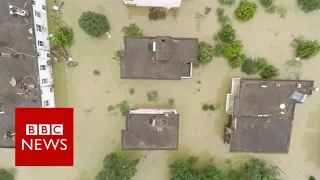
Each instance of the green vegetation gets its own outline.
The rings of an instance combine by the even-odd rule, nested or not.
[[[204,66],[208,64],[212,61],[214,54],[214,50],[213,46],[206,42],[200,42],[198,45],[197,57],[197,61],[194,64],[195,69],[196,68],[202,66]]]
[[[98,70],[94,70],[93,73],[95,76],[99,76],[100,75],[100,71]]]
[[[112,112],[115,108],[113,105],[109,105],[108,108],[108,112]]]
[[[125,158],[125,157],[114,154],[116,153],[111,153],[104,158],[103,162],[103,166],[101,170],[98,173],[95,178],[95,180],[132,180],[133,176],[135,175],[137,171],[136,167],[140,160],[138,159],[130,160]]]
[[[175,100],[173,98],[169,98],[168,100],[168,104],[171,106],[173,106],[175,104]]]
[[[320,9],[320,0],[297,0],[297,3],[301,10],[302,10],[307,13],[313,11]]]
[[[134,88],[130,88],[129,90],[129,94],[132,95],[135,93],[135,89]]]
[[[269,7],[265,9],[267,13],[268,13],[272,14],[276,12],[278,7],[276,5],[273,5],[269,6]]]
[[[110,30],[110,25],[108,20],[106,16],[102,14],[97,13],[90,11],[86,12],[83,12],[78,21],[79,26],[89,35],[95,37],[99,37],[104,34]]]
[[[276,77],[280,75],[279,73],[279,69],[278,69],[272,65],[268,65],[268,66],[261,70],[260,75],[262,78],[266,79],[270,79]]]
[[[225,48],[225,44],[219,41],[214,45],[214,48],[213,55],[217,57],[219,57],[223,56],[223,52]]]
[[[309,176],[309,180],[316,180],[315,177],[311,176]]]
[[[237,19],[243,21],[247,21],[253,18],[257,10],[257,7],[255,3],[248,0],[241,0],[240,4],[239,5],[236,9],[235,12]]]
[[[122,116],[126,116],[129,112],[131,108],[130,107],[128,101],[125,100],[121,102],[116,105],[115,107],[118,108]]]
[[[160,98],[158,92],[159,91],[152,90],[154,91],[149,91],[147,94],[147,100],[150,102],[157,102]]]
[[[232,68],[236,68],[240,67],[243,63],[245,61],[246,57],[244,54],[241,54],[237,55],[237,56],[230,59],[228,59],[229,64],[231,67]]]
[[[287,13],[287,9],[285,7],[281,6],[277,6],[277,11],[278,15],[282,18],[286,18],[285,17]]]
[[[221,8],[217,8],[216,13],[218,18],[218,22],[222,25],[225,25],[229,23],[230,22],[230,18],[226,15],[224,14],[225,10]]]
[[[114,55],[113,59],[117,61],[120,61],[124,55],[125,53],[123,49],[119,49],[121,50],[117,50],[114,54]]]
[[[235,4],[236,1],[234,0],[219,0],[219,3],[223,5],[230,6],[234,4]]]
[[[14,175],[13,171],[10,171],[6,169],[2,168],[0,168],[0,180],[14,180]]]
[[[242,42],[240,41],[236,41],[225,45],[225,47],[223,51],[223,54],[225,58],[230,59],[237,57],[241,52],[243,48]]]
[[[122,32],[123,32],[125,36],[135,36],[140,37],[138,36],[143,36],[143,31],[139,26],[134,23],[131,24],[127,26],[125,26],[122,28]]]
[[[205,111],[209,111],[207,110],[214,111],[216,110],[220,107],[218,106],[213,104],[209,104],[205,103],[202,105],[202,110]]]
[[[71,46],[73,42],[73,36],[74,38],[73,30],[71,28],[65,27],[60,27],[54,31],[52,39],[53,43],[57,45],[64,46]]]
[[[246,73],[247,75],[251,75],[257,73],[256,61],[250,58],[247,58],[244,62],[241,67],[242,72]]]
[[[242,168],[238,170],[230,170],[225,173],[214,165],[210,164],[204,168],[195,170],[194,166],[195,167],[198,161],[198,157],[189,157],[186,161],[178,160],[173,163],[169,165],[170,175],[170,180],[275,180],[279,179],[279,172],[275,167],[269,166],[265,163],[257,159],[253,159]]]
[[[223,25],[221,29],[219,30],[217,34],[219,39],[220,40],[224,43],[230,43],[235,42],[233,41],[237,38],[236,37],[235,31],[230,24],[225,24],[227,25]]]
[[[207,6],[205,8],[204,14],[207,15],[212,11],[212,8]]]
[[[295,56],[301,59],[309,59],[319,54],[320,50],[320,46],[319,42],[315,40],[316,41],[307,40],[301,37],[297,38],[296,38],[292,41],[291,45],[295,50]]]
[[[267,8],[273,5],[274,1],[275,0],[260,0],[261,5],[266,8]]]

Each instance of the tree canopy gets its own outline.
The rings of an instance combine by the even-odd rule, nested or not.
[[[202,65],[206,65],[210,63],[212,61],[214,54],[214,47],[210,44],[206,42],[200,42],[198,45],[197,56],[197,60],[194,64],[194,67],[198,67]]]
[[[232,169],[225,173],[213,165],[209,165],[203,169],[199,171],[194,169],[198,159],[197,157],[190,157],[185,161],[178,160],[169,165],[170,175],[170,180],[279,180],[279,174],[278,170],[274,167],[267,166],[264,162],[258,159],[253,159],[242,168],[236,170]]]
[[[302,10],[307,13],[312,11],[317,10],[320,8],[320,0],[297,0],[297,3],[298,5],[301,9]]]
[[[2,168],[0,168],[0,180],[14,180],[14,176],[13,172],[10,171],[6,169]]]
[[[251,2],[247,0],[241,0],[240,4],[239,5],[236,9],[235,13],[237,18],[238,19],[242,21],[247,21],[253,18],[255,14],[257,9],[257,5],[253,2]]]
[[[65,27],[61,27],[57,29],[54,32],[54,34],[52,40],[55,44],[62,46],[71,46],[73,42],[73,36],[74,38],[73,31],[71,28]]]
[[[292,43],[291,44],[292,46],[295,50],[295,56],[300,58],[303,59],[309,59],[314,56],[318,54],[319,54],[320,50],[320,46],[319,42],[315,40],[316,41],[307,40],[301,37],[299,38],[294,39]]]
[[[135,166],[139,163],[139,159],[131,160],[129,160],[122,156],[120,156],[114,153],[111,153],[105,157],[103,161],[103,165],[102,169],[98,173],[95,178],[95,180],[131,180],[137,171]]]
[[[122,28],[122,32],[126,35],[124,36],[143,36],[143,31],[139,26],[134,23],[131,24],[127,26],[125,26]]]
[[[110,26],[109,22],[107,18],[104,14],[97,13],[90,11],[86,12],[83,12],[78,21],[79,26],[89,35],[94,37],[98,37],[102,35],[110,30]]]
[[[270,79],[276,77],[280,75],[279,73],[279,69],[273,66],[273,65],[269,65],[267,66],[261,70],[260,75],[262,78],[266,79]]]

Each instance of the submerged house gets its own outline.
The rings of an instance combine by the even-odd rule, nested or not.
[[[124,4],[127,5],[135,6],[146,7],[150,7],[167,8],[179,8],[182,0],[123,0]]]
[[[176,110],[172,109],[138,109],[136,110],[131,110],[126,117],[126,129],[122,130],[122,149],[125,150],[178,150],[178,137],[179,119],[179,115]]]
[[[122,79],[156,79],[175,80],[179,80],[185,78],[192,78],[192,63],[196,61],[197,57],[197,52],[198,38],[173,38],[169,36],[158,36],[156,37],[124,37],[124,44],[125,46],[124,51],[124,55],[120,61],[120,75]]]
[[[231,93],[227,95],[226,112],[229,115],[230,119],[229,125],[225,128],[225,143],[230,144],[230,152],[241,152],[264,153],[289,153],[289,148],[295,108],[297,104],[303,103],[308,96],[312,94],[313,91],[319,91],[319,88],[313,88],[314,81],[300,80],[275,80],[253,79],[247,79],[233,78],[232,81]]]

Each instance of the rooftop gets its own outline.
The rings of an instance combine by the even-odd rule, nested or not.
[[[228,114],[232,116],[231,127],[229,132],[231,132],[230,143],[230,152],[244,152],[267,153],[288,153],[290,141],[292,125],[296,103],[301,103],[304,101],[305,97],[312,94],[314,81],[294,80],[274,80],[252,79],[246,79],[234,78],[232,81],[232,91],[227,98],[227,105],[226,110]]]
[[[198,38],[174,38],[167,36],[157,37],[125,37],[124,41],[125,47],[125,54],[121,61],[121,79],[157,79],[178,80],[182,78],[190,78],[192,75],[192,67],[191,63],[196,61],[197,55],[197,50]]]
[[[122,149],[127,150],[173,150],[178,149],[178,136],[179,116],[178,114],[170,113],[159,113],[155,112],[150,114],[150,110],[142,110],[142,112],[136,114],[132,113],[128,114],[126,118],[126,129],[122,131]]]
[[[0,111],[3,112],[0,116],[0,147],[14,147],[14,143],[12,139],[5,139],[4,137],[7,131],[14,131],[14,115],[15,107],[30,107],[32,106],[37,107],[41,106],[40,94],[36,86],[28,95],[18,95],[17,92],[23,93],[21,89],[14,89],[10,82],[14,77],[17,85],[23,83],[27,86],[37,85],[37,64],[35,44],[34,36],[29,33],[29,29],[33,28],[32,11],[32,7],[29,5],[24,8],[25,0],[0,0],[0,53],[8,53],[17,55],[16,57],[2,57],[9,54],[4,54],[0,55]],[[9,4],[30,11],[30,17],[17,17],[9,15]],[[16,51],[23,54],[18,55],[14,51]],[[13,51],[8,48],[14,49]]]

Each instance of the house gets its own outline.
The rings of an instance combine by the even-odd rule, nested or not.
[[[192,78],[192,63],[196,61],[197,57],[197,52],[198,38],[172,38],[169,36],[158,36],[156,37],[124,37],[124,43],[125,47],[124,49],[125,53],[120,62],[120,73],[122,79],[156,79],[175,80],[179,80],[185,78]]]
[[[181,4],[181,0],[123,0],[124,4],[127,5],[135,6],[146,7],[150,7],[167,8],[167,9],[174,8],[179,8]]]
[[[0,84],[1,88],[0,93],[0,148],[14,148],[14,135],[15,107],[55,107],[52,73],[52,67],[47,63],[50,59],[50,46],[48,38],[48,30],[46,8],[46,0],[31,1],[27,4],[24,0],[2,0],[0,7],[0,79]]]
[[[125,150],[178,150],[178,137],[179,119],[179,115],[176,110],[172,109],[138,109],[136,110],[131,110],[126,117],[126,129],[122,130],[122,149]]]
[[[230,144],[230,152],[272,153],[289,153],[289,148],[292,128],[295,108],[297,104],[303,103],[307,96],[311,95],[313,91],[319,91],[319,88],[313,88],[314,81],[304,80],[275,80],[253,79],[247,79],[233,78],[232,81],[231,93],[227,95],[226,112],[230,117],[230,122],[225,131],[225,142]],[[297,121],[303,120],[305,119],[297,119]]]

